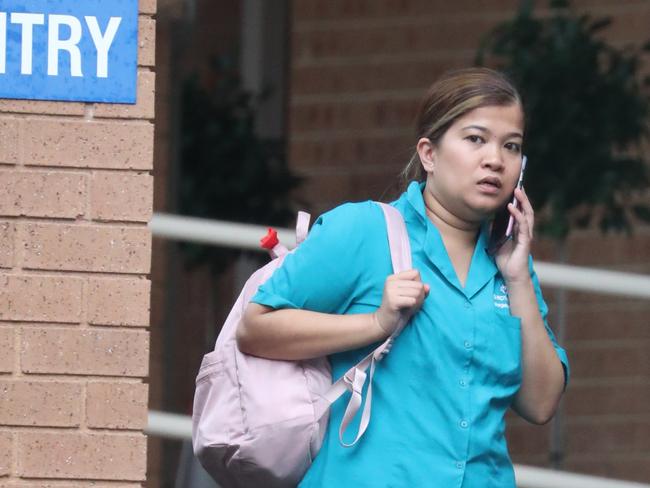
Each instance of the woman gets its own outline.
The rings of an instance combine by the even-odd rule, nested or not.
[[[551,420],[565,388],[569,369],[566,355],[546,323],[547,309],[529,256],[535,215],[524,190],[514,191],[521,209],[507,205],[516,223],[514,238],[501,246],[494,257],[486,252],[490,219],[509,199],[520,173],[524,118],[520,96],[502,74],[488,69],[467,69],[446,74],[430,88],[417,116],[417,149],[404,173],[415,180],[393,204],[405,218],[412,250],[413,270],[392,275],[385,225],[380,208],[372,202],[345,204],[321,216],[304,242],[251,300],[237,342],[244,352],[269,358],[300,359],[329,355],[334,379],[339,377],[396,328],[400,312],[412,318],[376,371],[373,387],[373,417],[363,439],[351,449],[340,446],[337,429],[347,400],[340,400],[332,406],[328,431],[320,452],[299,486],[304,487],[515,487],[515,480],[504,434],[504,415],[509,406],[531,423],[542,424]]]

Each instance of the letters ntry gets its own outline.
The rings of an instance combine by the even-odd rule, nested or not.
[[[90,34],[96,51],[96,78],[108,78],[108,55],[122,20],[122,17],[111,17],[104,31],[101,30],[96,16],[84,16],[85,30],[81,20],[75,16],[51,14],[47,15],[39,13],[0,12],[0,75],[5,74],[7,70],[7,39],[8,31],[15,25],[20,31],[20,74],[25,75],[31,75],[33,70],[34,29],[47,28],[47,75],[52,76],[59,76],[59,51],[68,51],[70,62],[70,75],[74,77],[83,77],[82,66],[82,54],[79,44],[84,34]],[[64,37],[62,26],[67,27],[68,35]]]

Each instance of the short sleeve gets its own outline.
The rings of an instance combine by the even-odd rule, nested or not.
[[[532,257],[529,257],[529,269],[533,284],[539,308],[546,330],[564,369],[564,389],[566,389],[570,375],[570,368],[567,354],[565,350],[559,345],[553,332],[549,326],[547,321],[548,307],[543,298],[539,280],[534,269]]]
[[[373,233],[383,223],[381,209],[372,201],[344,204],[324,214],[317,219],[304,242],[286,257],[283,263],[261,287],[250,301],[274,308],[297,308],[326,313],[344,313],[353,301],[364,275],[365,253]]]

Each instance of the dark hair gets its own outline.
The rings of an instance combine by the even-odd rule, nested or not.
[[[431,85],[418,110],[415,126],[417,140],[423,137],[429,138],[434,144],[438,142],[449,128],[456,120],[472,110],[480,107],[493,105],[504,106],[518,103],[523,108],[520,96],[513,84],[503,73],[487,68],[468,68],[448,72]],[[411,180],[422,180],[424,176],[418,153],[415,150],[408,163],[401,173],[402,179],[405,187]]]

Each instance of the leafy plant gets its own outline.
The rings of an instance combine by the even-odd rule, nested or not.
[[[255,129],[256,111],[270,93],[267,89],[257,96],[243,89],[237,73],[229,68],[225,58],[215,62],[214,79],[206,89],[195,76],[185,81],[182,99],[182,138],[181,149],[180,212],[185,215],[245,223],[285,225],[294,217],[290,202],[290,192],[301,181],[290,172],[286,164],[284,141],[260,138]],[[189,265],[209,263],[215,273],[222,271],[241,251],[210,246],[182,244]]]
[[[589,15],[574,15],[567,0],[553,0],[549,2],[550,16],[534,17],[534,1],[523,0],[514,19],[498,26],[484,38],[476,58],[477,65],[489,63],[509,75],[520,89],[527,114],[525,152],[529,158],[525,186],[536,208],[540,231],[559,240],[566,238],[572,226],[583,227],[596,220],[603,231],[610,229],[631,229],[628,212],[633,211],[639,218],[650,221],[648,207],[633,204],[629,198],[635,191],[649,188],[648,170],[641,151],[641,143],[648,135],[650,108],[650,76],[640,81],[639,68],[642,55],[650,50],[650,42],[640,49],[613,47],[599,36],[611,23],[611,18],[592,19]]]

